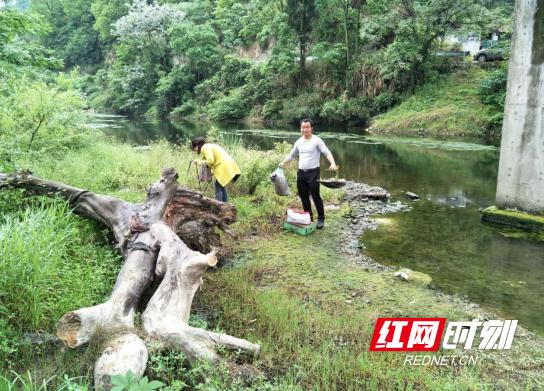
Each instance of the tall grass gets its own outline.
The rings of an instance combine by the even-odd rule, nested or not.
[[[99,141],[81,150],[68,152],[62,159],[46,158],[31,163],[22,159],[16,163],[20,167],[31,167],[35,174],[42,177],[63,182],[74,186],[121,198],[130,202],[140,202],[144,200],[147,188],[159,178],[161,168],[167,166],[176,168],[180,176],[179,181],[181,185],[199,190],[199,185],[194,170],[187,171],[190,161],[198,157],[184,145],[176,146],[161,140],[152,144],[146,149],[136,148],[113,141]],[[293,194],[292,197],[277,197],[268,178],[288,152],[290,146],[285,143],[278,144],[276,149],[271,151],[261,151],[245,148],[239,139],[217,136],[210,138],[224,147],[233,157],[240,167],[242,174],[238,182],[228,185],[229,199],[238,209],[238,222],[234,227],[242,235],[256,231],[265,232],[278,229],[278,225],[270,224],[282,218],[288,206],[300,206],[296,195],[294,166],[285,171]],[[323,189],[323,198],[331,200],[338,196],[338,192]],[[213,185],[209,185],[204,192],[208,197],[214,197]]]
[[[27,372],[23,375],[13,372],[8,376],[0,376],[0,391],[86,391],[90,389],[85,378],[71,378],[64,376],[61,380],[54,376],[48,379],[37,380],[33,378],[30,372]]]
[[[0,285],[3,289],[0,293],[0,308],[21,331],[32,332],[52,329],[55,323],[66,311],[104,299],[111,289],[115,271],[119,264],[119,257],[108,247],[93,246],[88,237],[96,234],[91,226],[78,223],[77,218],[69,212],[67,205],[63,202],[57,201],[46,206],[42,204],[7,217],[0,227]]]
[[[19,211],[4,214],[0,220],[0,374],[12,369],[20,373],[30,371],[27,377],[14,377],[8,374],[0,384],[0,388],[15,389],[47,389],[48,379],[54,378],[55,388],[64,381],[58,377],[66,373],[79,376],[88,374],[88,364],[80,361],[74,352],[61,350],[51,342],[48,336],[55,333],[55,324],[65,312],[104,301],[110,293],[121,263],[119,254],[100,237],[104,236],[96,224],[82,220],[71,213],[66,203],[62,201],[33,199],[31,203]],[[11,208],[4,208],[0,206],[0,211]]]

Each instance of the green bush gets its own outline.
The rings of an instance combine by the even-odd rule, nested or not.
[[[372,104],[374,111],[378,113],[382,113],[388,110],[400,101],[400,97],[399,94],[392,92],[383,92],[376,96],[373,100]]]
[[[481,102],[489,107],[489,112],[485,127],[485,136],[489,139],[494,139],[501,132],[503,119],[504,105],[506,94],[507,75],[508,71],[507,64],[501,66],[501,68],[491,73],[488,77],[483,80],[478,88],[478,94]]]
[[[283,119],[292,122],[297,122],[304,117],[317,118],[320,116],[323,100],[318,93],[305,93],[289,99],[284,100],[282,115]]]
[[[243,189],[246,194],[253,195],[260,184],[264,183],[268,184],[268,177],[278,165],[279,161],[275,156],[269,154],[259,159],[251,159],[243,166],[244,170],[244,174],[240,181],[240,188]]]
[[[504,104],[506,95],[507,76],[508,70],[506,66],[502,66],[501,68],[491,73],[487,78],[483,80],[478,88],[478,94],[482,103],[490,106],[497,111],[503,112],[504,108]]]
[[[240,59],[234,56],[230,55],[226,55],[223,60],[223,63],[220,70],[220,77],[221,83],[224,88],[232,88],[239,87],[246,83],[250,68],[251,64],[248,60]]]
[[[169,113],[174,116],[183,117],[188,116],[194,113],[196,109],[196,105],[194,101],[190,99],[180,105],[174,108],[174,109]]]
[[[149,103],[153,101],[155,88],[157,80],[157,76],[155,72],[145,68],[138,64],[130,65],[117,66],[109,76],[109,86],[112,96],[112,108],[117,112],[132,115],[140,115],[146,112],[149,106]]]
[[[104,69],[100,69],[93,75],[86,75],[81,78],[81,89],[87,98],[87,103],[92,107],[96,109],[105,109],[112,106],[113,98],[113,93],[109,84],[109,73]]]
[[[161,77],[158,82],[155,91],[156,100],[155,105],[158,115],[162,118],[168,116],[174,107],[179,106],[182,101],[189,99],[191,95],[189,91],[193,86],[195,81],[194,76],[185,66],[176,66],[167,74]]]
[[[202,105],[205,105],[214,100],[219,98],[221,95],[220,89],[218,87],[220,80],[218,75],[214,75],[214,76],[210,78],[205,80],[201,83],[196,86],[194,90],[196,103],[197,102]]]
[[[262,113],[265,119],[281,119],[281,115],[283,108],[283,101],[278,99],[271,99],[266,102],[262,108]]]
[[[281,71],[276,70],[272,64],[272,58],[269,63],[251,67],[248,73],[248,79],[247,84],[243,87],[245,97],[255,105],[264,105],[267,100],[274,99],[282,99],[294,96],[296,93],[296,84],[294,78],[295,73],[287,70]]]
[[[69,148],[80,148],[90,140],[90,131],[81,125],[84,121],[84,100],[80,93],[74,89],[72,83],[62,74],[54,83],[48,84],[42,81],[32,81],[25,79],[10,82],[0,86],[0,161],[7,162],[13,162],[18,156],[29,153],[38,157],[45,155],[62,156]]]
[[[240,88],[231,91],[229,95],[220,98],[212,102],[205,108],[211,120],[222,121],[235,120],[244,118],[248,111],[247,102],[243,99]]]
[[[343,122],[349,122],[366,123],[369,118],[369,104],[367,98],[355,98],[348,100],[343,100],[339,99],[327,101],[323,104],[320,114],[320,117],[329,120]]]

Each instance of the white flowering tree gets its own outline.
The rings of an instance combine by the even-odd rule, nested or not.
[[[160,5],[155,3],[148,4],[145,0],[134,0],[128,9],[128,14],[118,19],[114,25],[114,34],[120,42],[138,50],[139,54],[145,59],[163,57],[168,51],[168,34],[170,27],[183,21],[186,14],[175,5],[169,4]]]

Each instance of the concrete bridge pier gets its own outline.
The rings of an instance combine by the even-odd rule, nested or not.
[[[509,66],[505,112],[503,124],[496,201],[499,210],[512,209],[536,215],[544,215],[544,0],[516,0],[515,17],[511,56]],[[496,212],[497,208],[488,208],[487,213]],[[542,219],[542,229],[544,229],[544,219]],[[523,213],[517,213],[522,217]],[[486,220],[497,220],[492,218]]]

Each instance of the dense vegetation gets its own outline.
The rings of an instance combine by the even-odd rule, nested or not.
[[[40,35],[38,42],[63,63],[65,71],[78,66],[81,73],[80,86],[94,107],[129,115],[153,114],[158,116],[205,117],[215,120],[232,120],[251,118],[289,122],[307,116],[323,120],[365,125],[370,117],[388,110],[426,81],[434,81],[456,69],[448,58],[433,55],[433,51],[452,48],[444,39],[450,35],[464,36],[469,32],[477,32],[484,36],[498,28],[509,29],[513,2],[492,0],[416,1],[384,0],[349,1],[339,0],[310,0],[188,1],[164,0],[158,1],[50,0],[31,3],[33,33]]]
[[[225,239],[224,244],[232,253],[228,262],[219,271],[206,273],[203,289],[198,292],[191,321],[192,325],[233,333],[261,343],[265,354],[242,373],[205,364],[189,367],[180,353],[157,350],[151,353],[146,376],[165,385],[164,390],[241,390],[268,391],[317,389],[321,390],[398,389],[513,389],[516,384],[529,389],[542,387],[540,345],[534,346],[521,339],[505,360],[500,351],[476,367],[409,367],[402,364],[403,354],[373,354],[367,351],[375,317],[380,313],[402,317],[439,315],[454,319],[471,319],[479,315],[470,312],[458,301],[453,302],[446,296],[395,280],[391,273],[373,273],[351,264],[341,250],[340,238],[349,211],[346,206],[328,212],[328,229],[308,237],[278,233],[278,226],[286,207],[298,205],[296,199],[276,196],[265,179],[289,147],[279,143],[275,150],[267,152],[244,149],[240,144],[220,140],[241,164],[244,175],[232,189],[232,200],[237,207],[239,220],[235,228],[244,240],[240,243]],[[0,291],[0,389],[37,391],[56,390],[90,390],[93,361],[99,350],[101,340],[93,340],[89,346],[75,350],[63,349],[50,338],[59,315],[67,309],[101,302],[112,287],[121,259],[108,241],[108,236],[100,226],[72,215],[63,202],[23,197],[17,192],[2,192],[0,204],[0,268],[3,287]],[[31,153],[17,155],[12,162],[19,167],[31,165],[37,175],[136,202],[144,199],[146,186],[156,179],[159,167],[173,166],[182,171],[193,156],[186,149],[159,142],[144,150],[106,140],[97,139],[82,148],[71,148],[62,156],[45,156],[35,161]],[[338,204],[339,191],[329,190],[323,192],[327,203]],[[196,179],[181,177],[183,185],[197,187]],[[516,364],[522,368],[515,380],[509,375]],[[294,170],[287,170],[289,182],[293,182]],[[231,361],[243,362],[241,357],[232,356]]]
[[[425,84],[419,87],[401,103],[386,112],[375,117],[369,131],[403,135],[408,134],[438,138],[482,137],[491,142],[498,142],[501,130],[506,90],[506,80],[507,72],[506,63],[490,70],[477,67],[467,68]]]
[[[51,0],[6,2],[12,6],[0,9],[0,172],[30,168],[38,175],[133,201],[141,200],[162,165],[172,165],[183,171],[192,156],[183,149],[160,142],[143,151],[111,141],[81,125],[89,106],[131,115],[152,114],[159,116],[204,116],[221,121],[251,117],[288,121],[307,115],[325,120],[364,123],[371,116],[386,111],[413,92],[419,93],[446,84],[453,65],[431,54],[447,33],[492,30],[510,10],[508,2],[366,0],[264,1],[162,1]],[[275,234],[268,241],[248,242],[237,249],[230,268],[206,277],[210,289],[203,293],[191,323],[200,327],[224,328],[261,341],[268,352],[248,381],[233,375],[227,368],[202,365],[188,368],[180,355],[158,351],[152,353],[147,375],[164,383],[167,390],[262,390],[335,389],[367,387],[377,389],[494,387],[493,379],[480,376],[486,369],[464,370],[405,369],[390,355],[369,361],[361,346],[371,337],[368,319],[391,305],[381,299],[395,295],[402,301],[417,294],[413,288],[387,290],[388,279],[340,265],[334,236],[316,236],[309,242],[293,241],[292,247],[307,246],[308,253],[318,248],[322,263],[301,263],[282,237]],[[0,193],[0,390],[89,390],[93,361],[101,341],[74,352],[58,347],[51,335],[59,316],[69,309],[102,301],[109,293],[121,262],[101,226],[75,217],[64,202],[26,197],[15,191]],[[239,214],[237,230],[241,237],[270,234],[290,201],[274,196],[265,179],[288,149],[280,143],[273,152],[250,151],[233,142],[227,146],[239,162],[244,173],[231,195]],[[482,122],[482,129],[497,129],[504,97],[505,69],[479,75],[479,89],[469,93],[487,105],[494,122]],[[378,310],[358,301],[353,307],[344,305],[346,297],[363,292],[366,285],[381,288],[368,293],[368,300],[385,303]],[[421,297],[430,308],[459,315],[459,308],[437,300],[428,292]],[[323,195],[329,202],[337,200],[338,194],[327,190]],[[345,211],[331,212],[331,228]],[[528,388],[542,384],[529,376],[525,382]],[[338,294],[338,276],[345,282]],[[420,315],[416,310],[398,315]],[[497,365],[488,372],[501,372]]]

